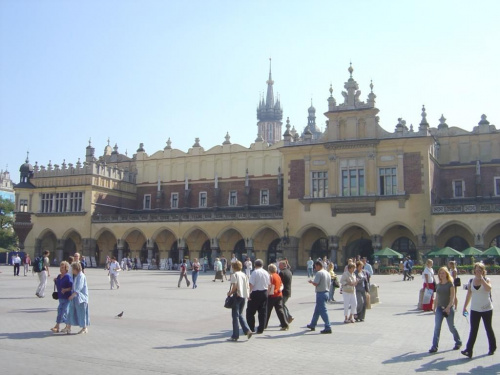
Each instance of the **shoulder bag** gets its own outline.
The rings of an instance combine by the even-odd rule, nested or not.
[[[52,298],[55,300],[58,300],[59,298],[58,293],[56,289],[56,283],[54,280],[54,290],[52,294]]]

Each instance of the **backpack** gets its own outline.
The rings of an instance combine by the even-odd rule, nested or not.
[[[42,257],[36,257],[33,264],[33,271],[37,273],[42,272],[44,269],[44,258]]]

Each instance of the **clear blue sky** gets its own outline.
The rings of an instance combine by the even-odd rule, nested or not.
[[[393,132],[398,116],[417,126],[420,121],[421,105],[426,104],[430,126],[437,126],[443,113],[449,125],[472,130],[484,112],[492,124],[500,124],[499,92],[500,88],[499,1],[214,1],[206,0],[178,1],[148,0],[68,1],[0,0],[0,168],[7,164],[16,182],[19,178],[18,169],[29,149],[31,162],[61,164],[63,160],[75,163],[78,157],[83,158],[89,137],[100,156],[108,138],[131,156],[142,141],[148,154],[161,150],[170,136],[173,146],[187,152],[197,136],[205,150],[222,143],[228,130],[232,141],[248,147],[257,137],[256,108],[261,92],[265,91],[270,55],[273,60],[274,89],[281,97],[285,115],[296,128],[303,130],[311,97],[317,110],[317,122],[323,129],[329,86],[332,82],[336,99],[340,101],[350,59],[365,101],[372,78],[382,127]]]

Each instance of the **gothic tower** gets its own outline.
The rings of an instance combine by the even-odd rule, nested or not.
[[[257,119],[260,121],[257,123],[258,129],[258,136],[255,142],[264,141],[270,144],[278,143],[281,140],[282,118],[283,111],[282,110],[279,98],[274,99],[273,87],[274,81],[272,80],[271,67],[271,58],[270,61],[269,78],[267,81],[267,94],[265,100],[262,96],[257,109]]]

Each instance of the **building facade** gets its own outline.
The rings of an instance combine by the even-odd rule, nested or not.
[[[288,119],[283,137],[274,131],[281,128],[282,110],[279,100],[274,100],[270,70],[266,100],[262,99],[258,107],[259,137],[249,148],[232,144],[228,133],[221,144],[205,150],[197,137],[187,153],[173,148],[169,138],[164,149],[148,155],[142,143],[132,158],[119,153],[117,145],[112,149],[108,142],[102,156],[97,157],[89,141],[84,163],[38,166],[27,162],[21,166],[21,181],[16,187],[16,229],[22,248],[33,255],[47,248],[60,260],[75,251],[94,257],[102,264],[108,255],[139,257],[143,260],[171,258],[174,264],[183,258],[206,257],[212,260],[218,255],[261,258],[267,263],[286,256],[294,267],[304,267],[307,259],[326,256],[341,264],[348,258],[359,254],[369,256],[376,250],[387,246],[420,260],[431,248],[449,246],[461,251],[470,246],[485,248],[500,242],[500,132],[483,117],[472,132],[448,126],[443,116],[436,128],[429,125],[424,107],[417,130],[400,118],[392,133],[380,127],[372,83],[365,103],[360,98],[361,92],[349,66],[349,77],[342,92],[343,102],[337,104],[331,86],[325,114],[326,128],[323,133],[316,125],[315,110],[311,103],[307,125],[302,132],[297,132]]]

